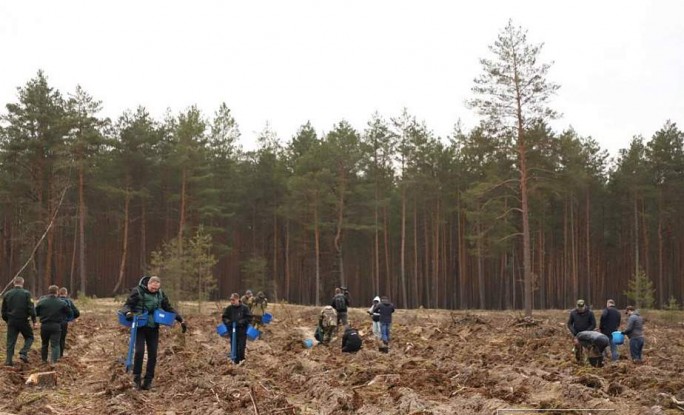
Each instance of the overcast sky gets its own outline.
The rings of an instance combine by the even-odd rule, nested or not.
[[[65,94],[73,91],[78,83],[103,103],[103,115],[116,118],[125,110],[143,105],[160,120],[167,107],[175,114],[195,104],[210,118],[221,102],[226,102],[240,126],[243,147],[251,150],[255,138],[268,122],[284,143],[309,119],[318,131],[328,131],[343,118],[362,131],[374,111],[387,118],[398,115],[404,107],[441,137],[449,136],[459,118],[468,129],[477,124],[477,116],[463,104],[471,95],[472,80],[482,72],[478,59],[490,56],[488,49],[509,18],[528,30],[528,41],[545,44],[541,60],[555,62],[548,78],[562,86],[552,104],[564,117],[552,124],[559,131],[571,125],[582,136],[591,136],[613,155],[639,133],[649,138],[669,119],[684,127],[684,1],[476,1],[294,1],[107,1],[17,1],[0,1],[0,105],[17,101],[16,88],[22,86],[42,68],[51,84]]]

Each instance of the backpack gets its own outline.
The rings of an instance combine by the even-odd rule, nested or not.
[[[322,315],[322,321],[321,323],[323,327],[327,327],[336,326],[337,324],[337,316],[335,310],[332,308],[327,308],[323,310]]]
[[[346,312],[347,310],[346,300],[344,296],[342,295],[336,295],[334,298],[334,308],[339,312]]]

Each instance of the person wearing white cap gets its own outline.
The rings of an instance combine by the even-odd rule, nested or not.
[[[372,331],[374,335],[375,335],[377,339],[381,340],[382,337],[380,323],[380,314],[376,312],[376,308],[380,302],[380,296],[375,296],[372,303],[371,307],[367,311],[371,317],[372,321]]]

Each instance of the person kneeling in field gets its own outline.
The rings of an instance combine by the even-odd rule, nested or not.
[[[350,323],[346,328],[342,340],[342,352],[354,353],[360,350],[362,346],[362,341],[357,330],[351,327]]]

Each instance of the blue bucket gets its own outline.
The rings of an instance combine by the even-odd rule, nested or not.
[[[262,324],[267,325],[265,324],[269,324],[272,320],[273,317],[272,314],[268,313],[264,313],[264,314],[262,317]]]
[[[612,333],[612,340],[614,344],[618,345],[622,345],[624,342],[624,335],[619,331],[615,331],[613,332]]]
[[[125,315],[126,314],[121,311],[116,312],[118,316],[118,320],[120,324],[126,327],[131,327],[133,323],[132,319],[131,321],[130,321],[126,319]],[[138,326],[143,326],[147,324],[148,313],[146,313],[138,315]]]
[[[219,336],[223,337],[227,335],[230,332],[224,323],[220,323],[216,328],[216,330]]]
[[[309,348],[313,347],[314,342],[313,341],[313,340],[308,338],[303,341],[305,348]]]
[[[154,312],[154,321],[155,323],[164,325],[171,326],[175,323],[176,314],[171,312],[163,311],[165,310],[156,309]]]
[[[253,341],[257,339],[261,333],[258,329],[255,328],[251,325],[249,325],[246,333],[248,340],[249,340]]]

